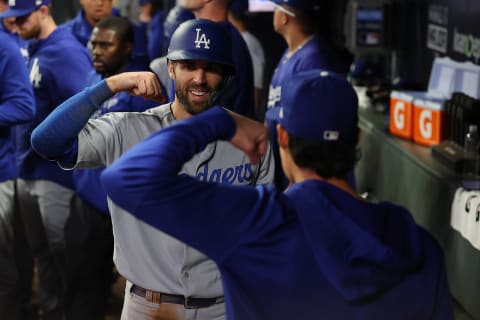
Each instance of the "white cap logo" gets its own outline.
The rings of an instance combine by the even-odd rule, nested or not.
[[[200,35],[201,29],[202,28],[196,28],[196,39],[194,42],[196,46],[196,48],[200,48],[200,44],[201,46],[203,43],[203,48],[206,49],[210,49],[209,45],[210,43],[210,39],[208,39],[205,33],[201,33]]]
[[[36,6],[38,6],[42,5],[42,0],[36,0]]]
[[[330,141],[337,141],[339,138],[339,132],[337,131],[333,131],[326,130],[323,134],[323,140]]]
[[[9,0],[8,2],[8,6],[15,6],[16,4],[16,0]]]

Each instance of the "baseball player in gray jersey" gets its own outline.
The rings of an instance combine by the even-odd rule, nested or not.
[[[113,76],[92,87],[86,89],[61,105],[41,124],[32,132],[32,146],[39,153],[51,159],[55,159],[68,168],[83,167],[108,166],[131,147],[152,133],[173,123],[206,110],[214,104],[216,92],[221,90],[223,81],[233,75],[230,36],[220,24],[208,20],[198,19],[185,22],[173,34],[167,58],[169,75],[175,81],[175,99],[172,103],[159,106],[142,113],[110,113],[97,119],[88,121],[89,116],[107,99],[117,92],[124,91],[150,98],[160,97],[161,87],[153,73],[145,72],[125,73]],[[225,314],[220,274],[214,262],[198,251],[138,220],[132,215],[109,201],[115,241],[114,260],[118,270],[127,280],[122,319],[225,319]],[[183,166],[181,173],[196,177],[200,180],[227,184],[244,185],[267,184],[273,181],[273,162],[269,151],[256,165],[251,164],[245,154],[226,142],[217,141],[210,144]]]

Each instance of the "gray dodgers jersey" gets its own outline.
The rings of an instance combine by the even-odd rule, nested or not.
[[[108,204],[111,214],[115,241],[114,260],[120,274],[133,283],[150,290],[193,297],[215,297],[223,295],[220,274],[214,262],[198,251],[139,220],[109,200]],[[133,146],[157,130],[170,125],[175,121],[168,103],[141,113],[133,112],[124,113],[120,112],[107,114],[95,120],[90,120],[78,135],[78,148],[77,167],[85,167],[108,166],[121,155]],[[218,141],[210,144],[183,166],[181,173],[203,180],[243,185],[260,184],[270,184],[273,180],[274,166],[270,148],[262,160],[260,166],[251,165],[245,154],[227,142]]]

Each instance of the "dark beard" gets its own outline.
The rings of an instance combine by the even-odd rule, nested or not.
[[[206,86],[191,86],[181,87],[175,86],[175,94],[179,102],[188,113],[192,115],[200,113],[206,110],[211,107],[210,103],[211,99],[214,94],[214,90]],[[188,98],[188,91],[193,88],[198,88],[205,89],[209,92],[210,96],[209,100],[201,103],[191,103]]]

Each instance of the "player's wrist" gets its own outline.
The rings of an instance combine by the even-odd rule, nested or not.
[[[109,90],[114,93],[118,92],[117,76],[115,75],[113,76],[111,76],[105,79],[105,82]]]

